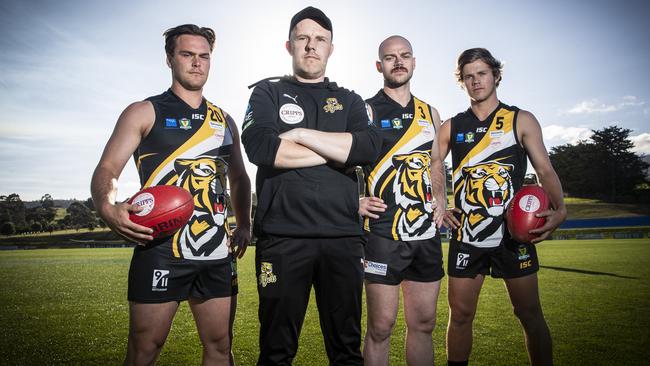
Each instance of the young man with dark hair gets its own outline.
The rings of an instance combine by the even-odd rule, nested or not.
[[[448,259],[448,295],[450,315],[447,333],[447,353],[449,365],[467,365],[472,347],[472,324],[476,311],[480,291],[486,275],[504,279],[515,313],[523,328],[530,362],[534,365],[552,365],[552,348],[550,332],[544,318],[539,297],[537,274],[539,264],[535,244],[544,240],[564,221],[566,215],[561,184],[551,164],[544,144],[540,125],[532,113],[501,103],[497,97],[497,87],[501,79],[502,64],[485,49],[477,48],[464,51],[458,58],[456,73],[459,82],[470,98],[470,108],[445,122],[441,127],[440,150],[444,157],[451,149],[455,207],[447,212],[444,220],[452,229]],[[542,185],[549,197],[552,208],[536,215],[547,219],[545,225],[530,232],[539,236],[530,243],[518,243],[509,235],[504,222],[505,211],[515,192],[522,186],[527,167],[527,158],[531,161]]]
[[[130,322],[125,365],[149,365],[155,362],[164,344],[180,302],[188,299],[203,347],[203,365],[223,365],[234,364],[231,353],[232,329],[236,306],[237,283],[236,258],[242,256],[250,240],[250,181],[245,171],[240,149],[237,128],[232,118],[221,109],[204,98],[202,92],[209,74],[212,49],[215,37],[213,30],[192,25],[184,25],[165,31],[167,63],[172,72],[172,85],[165,93],[129,105],[119,118],[93,175],[91,186],[93,200],[101,217],[112,230],[126,239],[137,243],[131,262],[128,291]],[[116,201],[116,181],[131,155],[133,155],[143,187],[158,185],[174,185],[187,190],[194,196],[195,209],[188,223],[171,237],[153,240],[151,229],[136,224],[129,220],[129,214],[142,210],[136,206]],[[229,180],[237,226],[233,233],[226,222],[228,206],[227,185]]]
[[[407,324],[406,343],[406,364],[411,365],[432,365],[434,361],[432,334],[435,325],[437,302],[441,279],[444,275],[440,235],[437,229],[442,225],[446,204],[442,163],[440,158],[437,135],[440,130],[440,118],[437,110],[411,94],[410,83],[416,64],[411,43],[402,36],[390,36],[379,45],[379,59],[376,63],[377,70],[384,76],[384,86],[375,96],[367,100],[373,123],[380,131],[382,138],[381,154],[377,161],[366,167],[366,184],[368,196],[360,201],[360,214],[366,216],[365,279],[367,310],[367,329],[364,345],[364,360],[368,365],[387,365],[389,359],[390,339],[399,308],[400,287],[403,295],[405,320]]]
[[[325,77],[327,62],[333,50],[331,21],[322,11],[308,6],[291,19],[286,49],[292,57],[293,75],[274,82],[267,80],[258,83],[251,96],[242,132],[242,141],[250,161],[258,166],[256,185],[258,200],[254,229],[258,239],[256,246],[256,261],[259,299],[260,345],[259,365],[289,365],[294,360],[312,286],[314,286],[326,351],[331,365],[361,365],[363,361],[360,350],[363,268],[363,238],[358,212],[358,187],[353,166],[374,162],[379,152],[380,137],[369,124],[364,102],[358,95],[337,85]]]

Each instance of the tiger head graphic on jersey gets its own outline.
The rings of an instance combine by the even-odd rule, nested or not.
[[[179,234],[179,242],[189,248],[195,256],[210,255],[222,241],[228,227],[224,224],[226,219],[227,197],[225,193],[227,164],[221,158],[210,156],[200,156],[193,159],[177,159],[174,164],[178,179],[177,185],[189,191],[194,198],[195,209],[192,216]],[[217,240],[211,240],[217,235]],[[210,245],[204,244],[209,241]]]
[[[513,186],[510,174],[514,166],[510,164],[504,164],[493,161],[462,168],[463,184],[460,192],[462,216],[462,231],[472,241],[480,241],[492,235],[501,226],[501,221],[493,219],[503,215],[513,194]]]
[[[396,172],[393,184],[393,190],[398,208],[394,218],[393,235],[406,236],[412,236],[421,234],[427,231],[430,227],[432,222],[429,218],[433,210],[432,193],[430,175],[430,154],[425,151],[414,151],[408,154],[394,155],[392,161]]]

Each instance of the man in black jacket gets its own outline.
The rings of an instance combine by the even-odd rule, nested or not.
[[[381,143],[378,133],[369,123],[365,105],[360,96],[329,81],[325,76],[327,61],[333,50],[331,21],[322,11],[308,6],[292,18],[286,47],[293,60],[293,76],[282,78],[277,82],[264,81],[258,84],[251,96],[243,128],[242,140],[250,161],[258,166],[256,185],[258,200],[254,229],[258,239],[256,251],[256,272],[258,281],[260,332],[260,353],[258,364],[292,364],[312,285],[315,290],[321,325],[330,364],[363,364],[360,348],[360,327],[363,274],[363,239],[358,213],[358,187],[355,174],[349,168],[373,162],[378,156]]]

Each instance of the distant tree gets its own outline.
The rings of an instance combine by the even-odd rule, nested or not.
[[[46,229],[50,234],[51,235],[55,229],[55,225],[54,225],[50,223],[50,224],[47,225]]]
[[[39,222],[33,222],[30,227],[31,231],[34,232],[39,232],[43,231],[43,227],[41,223]]]
[[[88,225],[92,223],[94,226],[96,223],[96,217],[94,213],[87,207],[83,204],[77,201],[71,203],[67,210],[71,217],[71,223],[75,228],[84,227],[88,227]]]
[[[41,207],[45,209],[50,209],[54,207],[54,201],[51,195],[49,194],[45,194],[40,198]]]
[[[3,223],[0,226],[0,234],[8,236],[11,235],[15,234],[16,232],[15,226],[13,222],[8,221]]]
[[[62,230],[70,228],[72,225],[72,217],[70,214],[66,214],[64,218],[57,220],[57,224],[58,224],[60,229]]]
[[[644,172],[649,166],[642,158],[632,152],[633,144],[629,137],[631,130],[614,126],[610,126],[599,130],[593,130],[594,133],[590,140],[580,142],[574,145],[567,144],[553,147],[549,155],[552,163],[563,184],[565,191],[574,196],[580,197],[599,198],[612,202],[629,201],[642,194],[636,188],[648,183]]]
[[[13,194],[0,196],[0,224],[4,222],[10,221],[14,223],[16,232],[22,232],[27,230],[26,209],[24,204],[18,194],[12,193]]]
[[[94,201],[93,201],[92,197],[89,197],[83,204],[92,211],[95,211]]]

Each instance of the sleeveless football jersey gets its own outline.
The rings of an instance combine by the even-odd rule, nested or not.
[[[365,218],[364,229],[377,235],[395,240],[407,241],[428,239],[436,236],[436,228],[433,222],[433,199],[430,174],[430,151],[436,131],[432,121],[431,107],[413,96],[406,107],[402,107],[381,90],[367,102],[373,112],[373,123],[380,131],[382,138],[382,150],[378,161],[373,165],[365,168],[366,182],[366,190],[369,195],[383,199],[387,207],[386,211],[378,214],[378,219]]]
[[[520,109],[500,103],[494,112],[484,121],[479,121],[471,109],[457,115],[451,119],[450,144],[452,157],[454,197],[455,207],[461,210],[461,226],[452,232],[451,240],[485,248],[499,246],[505,234],[504,215],[506,208],[515,193],[522,185],[527,166],[527,157],[517,138],[517,116]]]
[[[174,257],[195,260],[210,260],[226,258],[229,254],[226,242],[230,233],[226,221],[229,203],[226,191],[227,173],[233,138],[224,114],[222,110],[204,99],[199,108],[194,110],[170,90],[162,94],[146,99],[152,103],[155,111],[155,122],[150,132],[141,142],[134,154],[134,158],[142,187],[158,185],[175,185],[187,190],[193,195],[195,208],[193,214],[186,225],[163,244],[170,244]]]

